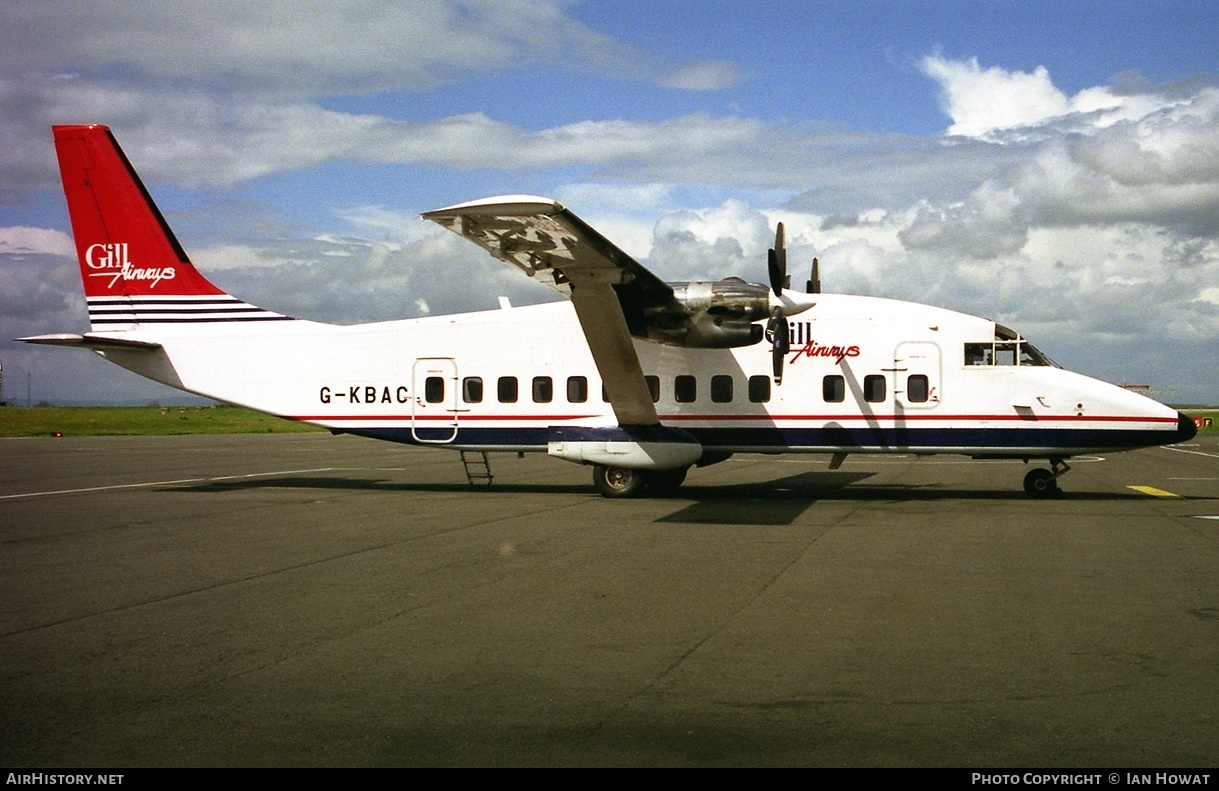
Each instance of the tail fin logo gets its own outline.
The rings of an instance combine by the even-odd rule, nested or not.
[[[155,268],[134,266],[130,260],[128,243],[116,243],[102,244],[98,243],[88,246],[85,255],[85,262],[90,270],[100,270],[89,272],[89,277],[108,278],[107,289],[113,289],[119,281],[140,281],[147,282],[150,289],[154,289],[163,280],[173,280],[177,274],[174,267]]]

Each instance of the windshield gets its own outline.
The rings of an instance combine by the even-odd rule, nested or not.
[[[989,342],[972,342],[964,344],[964,363],[968,366],[1049,366],[1060,367],[1047,356],[1011,329],[996,323],[994,340]]]

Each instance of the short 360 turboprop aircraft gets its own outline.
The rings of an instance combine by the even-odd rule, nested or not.
[[[88,306],[90,332],[22,338],[32,343],[85,347],[142,376],[203,396],[355,435],[467,451],[540,452],[593,467],[595,488],[609,497],[668,491],[680,486],[691,466],[717,463],[736,453],[814,453],[831,455],[831,469],[853,453],[949,454],[1048,461],[1026,475],[1024,487],[1034,497],[1053,494],[1071,456],[1187,441],[1196,432],[1192,420],[1148,398],[1058,367],[1015,332],[986,319],[904,301],[821,293],[815,276],[804,293],[788,288],[782,224],[769,260],[770,286],[735,279],[666,284],[554,200],[511,195],[462,204],[423,214],[570,297],[570,302],[349,326],[335,326],[289,317],[245,303],[211,284],[191,263],[106,126],[55,126],[54,135]]]

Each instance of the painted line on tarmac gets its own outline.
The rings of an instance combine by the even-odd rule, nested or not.
[[[339,468],[328,467],[322,468],[277,471],[212,477],[208,478],[194,478],[80,488],[4,495],[0,495],[0,500],[16,499],[58,495],[138,488],[231,480],[245,479],[278,475],[310,473],[334,471]]]
[[[1179,498],[1180,495],[1150,486],[1140,485],[1128,485],[1129,488],[1147,495],[1163,498]]]
[[[1163,449],[1175,452],[1186,453],[1194,455],[1198,455],[1211,458],[1219,458],[1219,453],[1212,453],[1201,451],[1188,449],[1184,447],[1164,446]]]

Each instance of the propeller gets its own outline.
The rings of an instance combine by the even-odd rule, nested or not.
[[[772,311],[767,327],[767,335],[772,341],[772,365],[775,385],[781,384],[785,358],[790,349],[790,329],[781,300]],[[776,298],[782,299],[782,291],[787,285],[785,237],[783,223],[779,222],[777,226],[775,244],[768,252],[768,269],[772,291]]]
[[[768,271],[771,290],[774,296],[771,300],[771,310],[764,337],[772,342],[772,360],[774,384],[781,385],[785,357],[790,351],[790,338],[791,332],[788,317],[812,308],[818,302],[812,295],[820,293],[819,262],[814,257],[810,279],[807,283],[805,294],[790,291],[790,278],[787,272],[787,261],[784,226],[780,221],[777,225],[774,247],[768,251]]]

